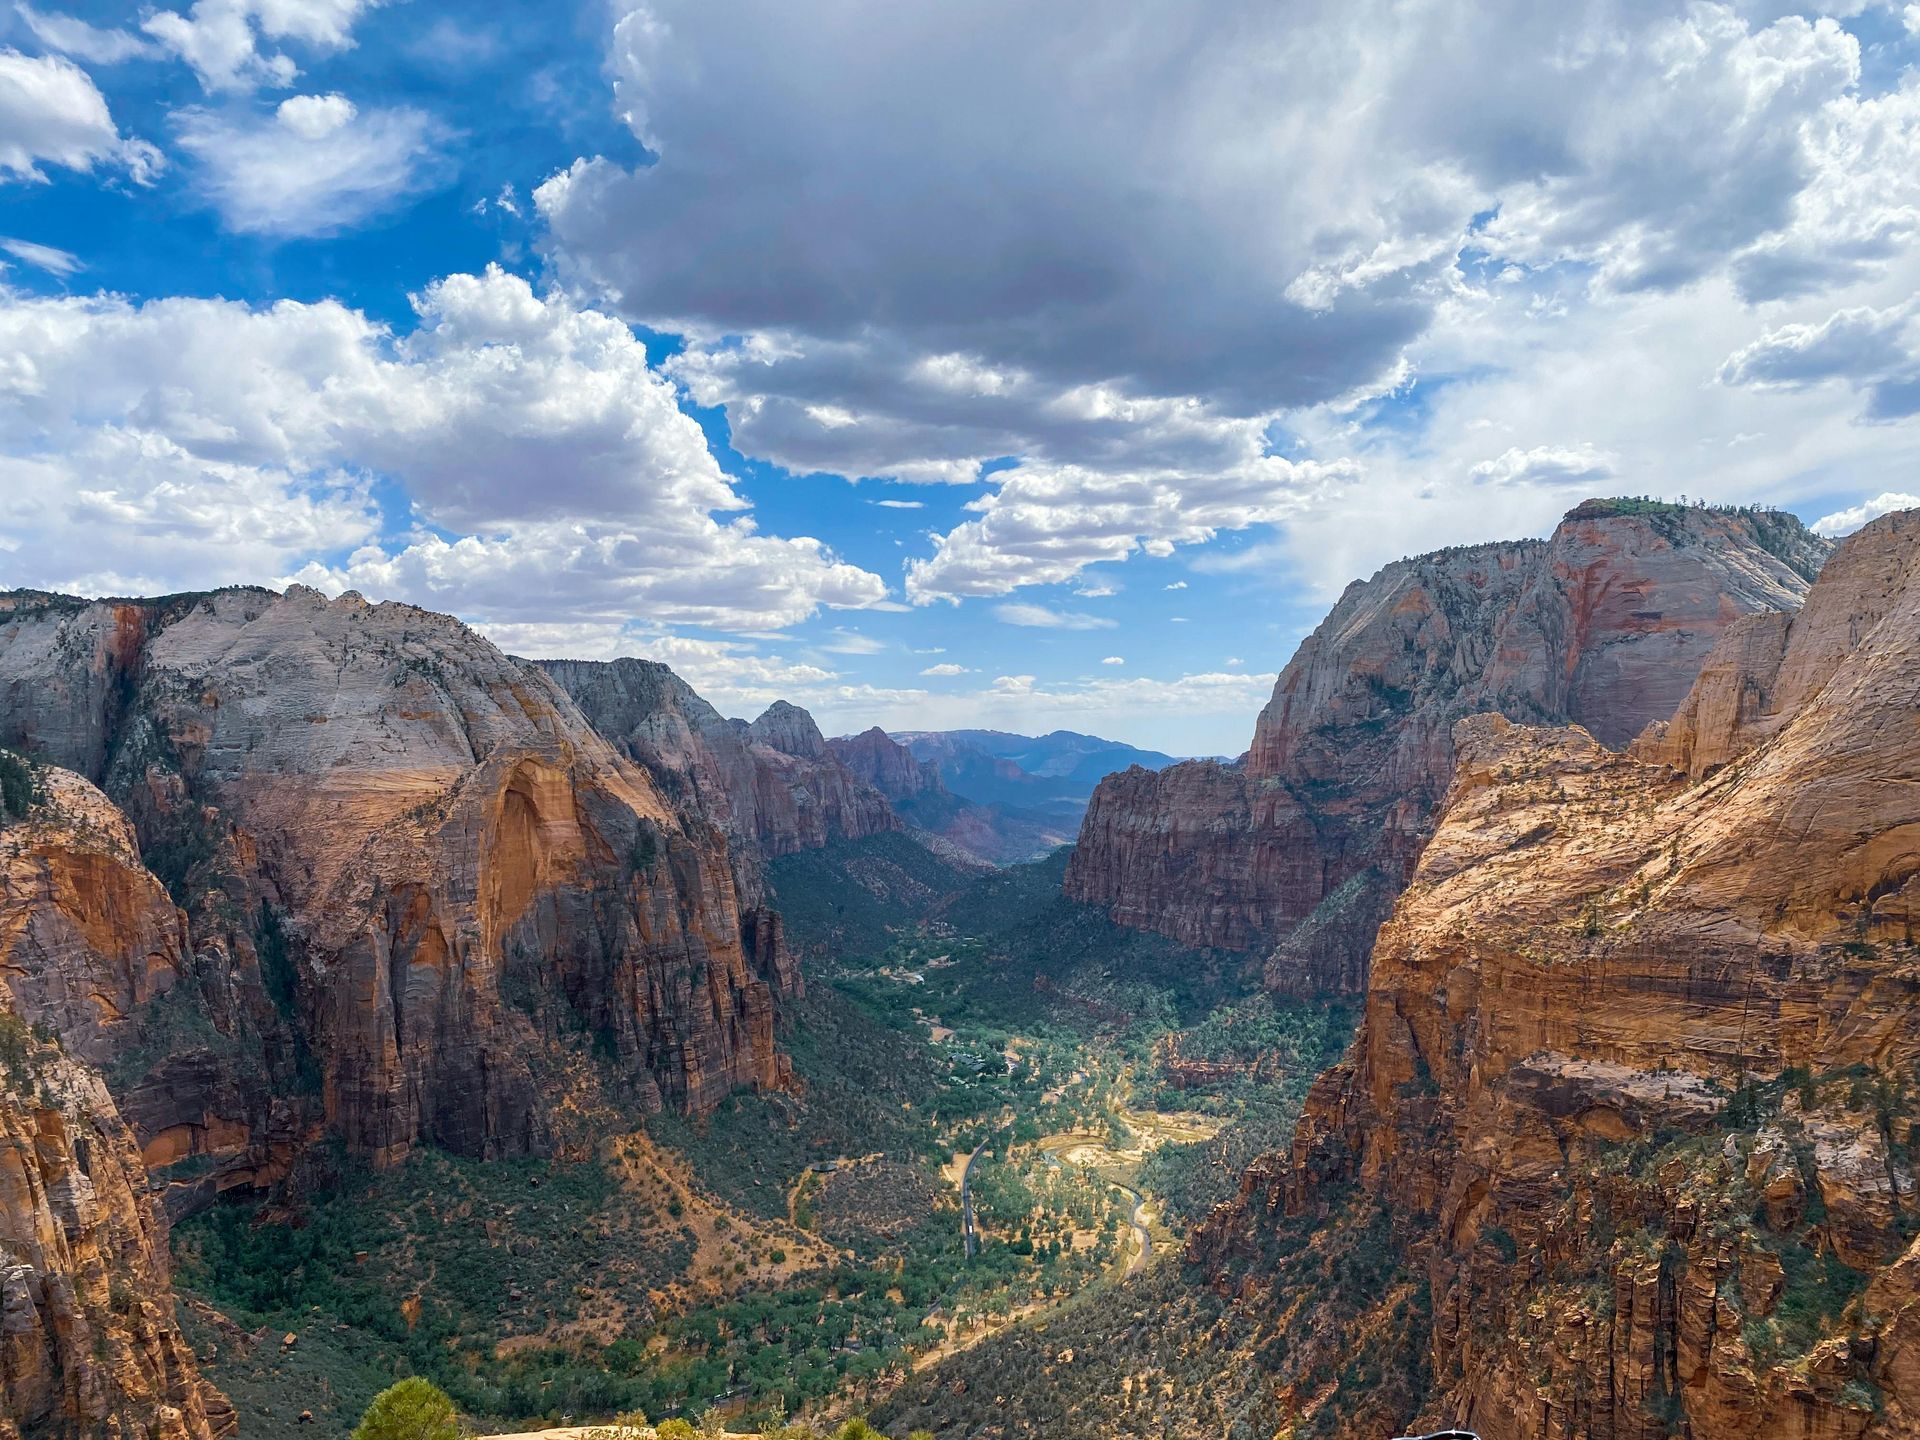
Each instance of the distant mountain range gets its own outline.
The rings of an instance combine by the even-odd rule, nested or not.
[[[1106,776],[1137,764],[1155,772],[1177,762],[1177,757],[1082,733],[1059,729],[1039,737],[986,729],[893,732],[891,738],[907,747],[917,759],[935,764],[948,791],[981,804],[1002,805],[1077,824],[1099,782]]]

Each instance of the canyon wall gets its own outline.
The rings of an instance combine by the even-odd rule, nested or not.
[[[766,860],[901,828],[886,796],[843,764],[804,709],[778,701],[751,724],[724,717],[665,665],[626,657],[610,662],[557,660],[537,662],[570,694],[592,726],[648,772],[663,795],[705,818],[728,837],[742,891],[756,898],[761,893]]]
[[[78,772],[124,810],[143,860],[183,911],[191,934],[191,985],[171,984],[185,940],[126,896],[119,952],[106,991],[149,1040],[166,1040],[115,1082],[141,1143],[171,1162],[207,1151],[255,1173],[266,1150],[323,1127],[383,1163],[423,1141],[463,1154],[495,1155],[545,1147],[547,1104],[536,1076],[542,1054],[568,1034],[588,1034],[615,1059],[640,1104],[704,1110],[733,1088],[785,1082],[772,1037],[776,992],[797,983],[774,926],[739,903],[723,834],[662,798],[646,771],[614,751],[545,672],[513,661],[455,620],[408,607],[325,597],[296,585],[283,596],[249,589],[149,602],[98,603],[18,596],[0,620],[0,744]],[[50,961],[89,921],[47,921],[25,951],[39,980],[9,979],[74,1012]]]
[[[1458,548],[1395,563],[1349,589],[1284,669],[1240,763],[1187,762],[1156,773],[1136,767],[1104,780],[1090,805],[1065,882],[1068,897],[1104,907],[1116,922],[1164,934],[1183,944],[1269,952],[1268,982],[1279,990],[1358,990],[1374,931],[1415,863],[1453,766],[1452,725],[1464,715],[1490,710],[1527,723],[1580,723],[1608,746],[1623,746],[1650,722],[1671,717],[1721,634],[1742,617],[1795,610],[1829,548],[1790,516],[1599,500],[1573,510],[1549,539]]]
[[[1290,1154],[1263,1160],[1191,1240],[1188,1259],[1221,1290],[1275,1317],[1289,1338],[1273,1386],[1297,1433],[1372,1436],[1464,1423],[1489,1440],[1902,1436],[1920,1432],[1920,1070],[1920,729],[1920,513],[1880,519],[1844,543],[1793,618],[1758,616],[1728,627],[1670,722],[1654,724],[1623,754],[1583,729],[1524,726],[1488,713],[1455,726],[1456,767],[1430,843],[1377,942],[1361,1029],[1347,1060],[1317,1081]]]

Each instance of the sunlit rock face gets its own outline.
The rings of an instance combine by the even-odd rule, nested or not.
[[[1358,990],[1372,936],[1417,858],[1453,766],[1452,725],[1463,716],[1489,710],[1532,724],[1580,723],[1607,746],[1622,747],[1651,722],[1672,716],[1722,633],[1743,617],[1795,611],[1829,548],[1788,516],[1594,501],[1573,510],[1548,540],[1463,547],[1398,562],[1348,590],[1283,671],[1240,763],[1188,762],[1154,774],[1138,768],[1108,778],[1094,794],[1066,880],[1068,896],[1105,907],[1117,922],[1161,933],[1185,944],[1271,952],[1268,980],[1278,990]]]
[[[662,797],[647,772],[603,741],[557,683],[444,615],[293,588],[284,596],[252,590],[111,605],[17,596],[0,629],[0,743],[78,770],[121,805],[145,859],[185,910],[193,963],[191,1005],[211,1043],[162,1058],[122,1089],[142,1142],[168,1151],[208,1144],[257,1171],[263,1148],[324,1130],[384,1162],[424,1140],[463,1154],[493,1155],[544,1147],[550,1101],[535,1080],[536,1059],[559,1021],[601,1037],[643,1104],[707,1109],[733,1088],[783,1083],[772,1034],[776,991],[797,983],[773,926],[741,907],[723,834]],[[166,987],[181,939],[126,900],[127,935],[100,952],[116,966],[114,1005]],[[60,935],[84,934],[88,917],[66,917]]]
[[[1350,1244],[1363,1214],[1392,1216],[1393,1277],[1337,1335],[1300,1328],[1287,1376],[1342,1369],[1399,1304],[1401,1345],[1419,1349],[1429,1388],[1373,1424],[1467,1422],[1490,1440],[1562,1436],[1902,1436],[1920,1429],[1920,1200],[1915,1169],[1920,963],[1913,925],[1920,878],[1920,513],[1880,519],[1843,544],[1792,618],[1759,615],[1726,628],[1676,712],[1621,754],[1578,727],[1536,727],[1482,714],[1454,727],[1455,770],[1429,842],[1378,941],[1355,1046],[1315,1087],[1291,1153],[1261,1162],[1192,1240],[1190,1259],[1248,1304],[1294,1306],[1303,1298],[1262,1289],[1282,1266]],[[1308,1385],[1279,1377],[1298,1415],[1328,1403]],[[1290,1252],[1289,1224],[1312,1238]]]

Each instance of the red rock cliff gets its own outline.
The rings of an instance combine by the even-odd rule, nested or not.
[[[1457,726],[1458,764],[1434,834],[1377,944],[1362,1028],[1348,1059],[1317,1083],[1290,1155],[1259,1164],[1193,1240],[1189,1256],[1246,1304],[1291,1316],[1276,1387],[1300,1426],[1362,1436],[1462,1422],[1491,1440],[1561,1437],[1873,1437],[1920,1434],[1920,1103],[1920,957],[1914,925],[1920,893],[1920,514],[1880,519],[1844,544],[1790,624],[1752,620],[1725,635],[1671,725],[1621,755],[1580,729],[1527,728],[1488,714]],[[1337,1278],[1364,1255],[1374,1278],[1363,1291]]]
[[[116,1435],[128,1440],[209,1440],[235,1432],[234,1414],[224,1397],[198,1374],[193,1353],[176,1326],[164,1225],[149,1201],[140,1155],[99,1075],[29,1036],[17,1016],[0,1016],[0,1234],[0,1435]]]
[[[1580,722],[1609,745],[1624,745],[1649,722],[1670,716],[1721,633],[1743,615],[1793,610],[1827,547],[1786,516],[1590,502],[1571,513],[1548,540],[1466,547],[1395,563],[1348,590],[1283,671],[1242,763],[1188,762],[1154,774],[1137,768],[1104,780],[1088,811],[1065,883],[1069,897],[1104,906],[1118,923],[1154,930],[1188,945],[1275,950],[1267,972],[1276,988],[1358,989],[1373,931],[1410,871],[1452,767],[1451,725],[1463,715],[1489,709],[1529,723]]]

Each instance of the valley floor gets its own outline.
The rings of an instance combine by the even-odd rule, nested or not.
[[[528,1436],[638,1410],[655,1419],[717,1411],[741,1434],[775,1410],[831,1422],[881,1406],[904,1382],[934,1377],[986,1342],[1042,1329],[1062,1314],[1173,1267],[1186,1226],[1224,1196],[1245,1157],[1271,1146],[1291,1123],[1306,1085],[1346,1040],[1350,1018],[1334,1007],[1276,1006],[1230,958],[1180,954],[1059,899],[1058,859],[952,885],[906,917],[863,914],[856,896],[872,893],[875,855],[805,857],[775,874],[806,955],[812,993],[789,1018],[785,1036],[805,1093],[736,1096],[702,1122],[629,1113],[584,1048],[570,1091],[574,1123],[555,1157],[480,1163],[424,1151],[385,1173],[337,1162],[295,1213],[228,1205],[176,1227],[175,1244],[187,1327],[251,1437],[344,1434],[370,1395],[401,1373],[424,1373],[448,1390],[481,1431]],[[1230,1081],[1205,1089],[1173,1089],[1164,1062],[1176,1035],[1181,1056],[1219,1061]],[[962,1226],[961,1171],[979,1148],[968,1189],[980,1243],[969,1259]],[[861,876],[851,907],[829,892]]]

